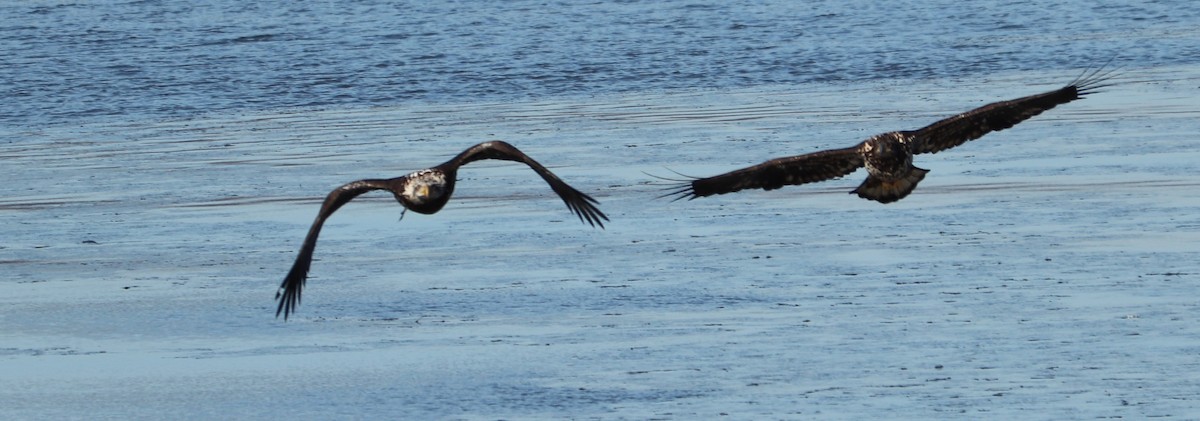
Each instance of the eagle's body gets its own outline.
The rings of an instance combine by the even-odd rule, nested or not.
[[[977,139],[990,132],[1004,130],[1054,107],[1082,98],[1106,86],[1113,72],[1102,67],[1092,71],[1086,71],[1073,82],[1060,89],[1007,101],[996,102],[934,123],[918,130],[889,132],[876,135],[850,148],[827,150],[803,155],[773,159],[760,164],[711,177],[686,180],[685,184],[674,189],[666,195],[691,199],[712,195],[730,193],[750,188],[773,190],[783,186],[810,183],[842,177],[865,167],[869,173],[866,180],[852,192],[863,198],[884,203],[894,202],[907,196],[925,176],[928,171],[912,164],[914,154],[935,153]]]
[[[392,179],[365,179],[348,183],[335,189],[327,195],[318,214],[292,267],[282,283],[276,297],[280,301],[277,312],[287,318],[299,303],[302,289],[305,283],[318,237],[324,222],[339,208],[357,196],[373,190],[386,190],[391,192],[395,198],[405,209],[424,214],[433,214],[442,209],[449,200],[455,187],[457,171],[464,164],[485,159],[498,159],[525,163],[542,177],[581,221],[603,228],[603,221],[609,220],[595,205],[594,199],[568,185],[540,164],[508,143],[500,141],[492,141],[478,144],[464,151],[443,164]]]

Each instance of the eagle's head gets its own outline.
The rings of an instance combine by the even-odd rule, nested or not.
[[[406,183],[397,198],[405,207],[418,213],[431,214],[437,212],[448,200],[453,187],[444,173],[437,170],[430,169],[416,172],[407,176]]]
[[[907,173],[912,161],[912,153],[908,140],[902,134],[894,132],[873,136],[863,143],[860,150],[864,157],[867,170],[874,174],[902,175]]]

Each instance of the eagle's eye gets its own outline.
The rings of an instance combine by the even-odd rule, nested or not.
[[[429,186],[428,196],[431,198],[439,198],[444,194],[444,190],[443,185],[439,184],[434,185]]]

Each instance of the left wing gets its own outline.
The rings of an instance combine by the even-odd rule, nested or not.
[[[1115,70],[1105,70],[1103,65],[1095,70],[1086,71],[1074,81],[1061,89],[1011,100],[992,103],[953,117],[947,118],[915,131],[902,132],[912,139],[913,154],[934,153],[960,145],[971,140],[977,139],[991,132],[1004,130],[1054,107],[1080,99],[1104,87],[1111,86],[1107,81],[1111,79]]]
[[[466,150],[442,165],[456,167],[479,160],[492,159],[520,162],[526,164],[544,179],[572,212],[583,222],[603,228],[603,222],[608,221],[608,217],[596,207],[598,201],[568,185],[545,167],[522,152],[512,145],[502,141],[491,141],[478,144]]]

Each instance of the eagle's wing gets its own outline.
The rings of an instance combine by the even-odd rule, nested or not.
[[[1100,89],[1112,85],[1105,82],[1110,80],[1116,69],[1106,70],[1102,66],[1094,70],[1085,71],[1074,81],[1061,89],[1011,100],[992,103],[975,109],[937,122],[918,130],[903,132],[912,139],[913,154],[934,153],[960,145],[971,140],[977,139],[991,132],[1006,129],[1059,105],[1077,100]]]
[[[855,147],[821,151],[797,156],[773,159],[760,164],[711,177],[691,180],[680,186],[674,188],[662,197],[672,196],[676,200],[686,198],[690,200],[700,197],[736,192],[745,189],[759,188],[766,190],[777,189],[785,185],[796,185],[822,181],[837,178],[850,174],[863,166],[864,162],[859,150],[860,145]]]
[[[603,222],[608,221],[608,217],[596,207],[598,201],[586,194],[579,191],[567,184],[546,168],[510,144],[502,141],[490,141],[478,144],[466,150],[442,165],[456,168],[471,162],[487,159],[507,160],[524,163],[532,169],[544,179],[572,212],[582,221],[594,226],[603,227]]]
[[[327,196],[321,208],[306,237],[302,247],[291,269],[283,281],[276,295],[276,299],[279,303],[276,316],[282,313],[285,319],[293,312],[300,302],[302,288],[304,287],[319,233],[326,219],[342,206],[354,198],[369,191],[390,189],[393,182],[400,181],[396,179],[390,180],[369,179],[351,182],[335,189]]]

